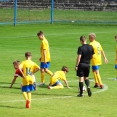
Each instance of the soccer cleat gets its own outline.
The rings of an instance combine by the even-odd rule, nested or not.
[[[77,97],[83,97],[83,94],[78,94]]]
[[[100,87],[96,84],[95,83],[94,88]]]
[[[102,85],[100,85],[100,89],[103,89],[105,87]]]
[[[90,89],[91,88],[87,88],[88,96],[91,97],[92,93]]]
[[[50,86],[48,86],[48,89],[52,89],[52,87]]]
[[[30,101],[28,100],[26,100],[26,108],[30,108]]]
[[[45,86],[45,83],[39,83],[38,86]]]

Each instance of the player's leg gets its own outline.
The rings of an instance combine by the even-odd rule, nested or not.
[[[98,87],[99,86],[98,81],[97,75],[95,71],[99,69],[99,66],[92,66],[92,69],[94,77],[95,83],[94,88]]]
[[[38,85],[42,86],[45,85],[45,81],[44,76],[45,78],[45,72],[43,68],[42,67],[40,71],[41,73],[41,83]]]
[[[58,80],[54,85],[50,86],[48,86],[48,89],[63,89],[64,87],[60,81]]]
[[[101,89],[105,88],[104,87],[102,83],[99,71],[99,70],[100,69],[96,70],[95,71],[97,78],[99,84]]]
[[[79,77],[79,85],[80,93],[76,96],[81,97],[83,96],[83,85],[84,77]]]
[[[92,94],[90,87],[90,82],[88,78],[89,76],[90,70],[90,66],[89,65],[85,65],[84,74],[84,80],[87,87],[87,91],[89,98]]]
[[[31,102],[31,92],[27,92],[28,101],[27,99],[26,102],[26,108],[30,108]]]
[[[45,70],[45,71],[48,75],[52,76],[54,74],[48,69],[50,66],[50,62],[47,62],[44,70]]]

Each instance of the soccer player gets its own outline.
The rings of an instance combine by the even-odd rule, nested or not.
[[[9,85],[9,89],[10,87],[11,89],[16,80],[18,76],[22,77],[22,75],[19,69],[20,62],[21,61],[17,60],[13,62],[14,69],[16,70],[14,76],[14,77],[10,86]]]
[[[51,75],[50,81],[50,85],[49,83],[48,89],[63,89],[64,87],[60,81],[61,80],[63,80],[65,83],[68,89],[69,88],[70,88],[66,79],[65,73],[66,74],[68,72],[68,68],[65,66],[63,66],[61,70],[62,71],[56,71],[53,75],[52,77]]]
[[[41,83],[38,85],[43,86],[45,85],[44,76],[45,78],[45,72],[51,76],[54,74],[49,70],[48,69],[50,66],[50,57],[49,44],[46,38],[45,37],[43,32],[41,31],[40,30],[37,34],[38,38],[43,42],[41,42],[41,46],[40,51],[41,55],[40,59],[39,59],[41,63],[40,62],[40,66],[41,70],[40,69],[41,73]]]
[[[31,91],[35,90],[34,89],[34,84],[33,86],[34,81],[33,78],[31,70],[32,72],[33,70],[33,74],[34,73],[38,71],[38,69],[33,69],[36,67],[33,67],[38,65],[31,60],[32,57],[31,52],[26,52],[25,54],[26,60],[21,63],[19,67],[20,71],[21,72],[23,77],[22,84],[22,92],[24,97],[26,101],[26,108],[30,108],[31,98]]]
[[[89,34],[90,46],[91,44],[94,50],[94,54],[95,53],[93,56],[92,61],[91,59],[92,66],[92,70],[94,75],[95,83],[94,88],[98,87],[99,85],[102,90],[104,87],[102,83],[101,78],[99,72],[99,68],[102,63],[101,57],[101,53],[103,55],[105,63],[108,63],[108,61],[104,52],[101,45],[100,44],[100,43],[95,40],[96,38],[96,37],[95,33],[91,33]]]
[[[117,80],[117,45],[116,47],[116,52],[115,65],[116,72],[116,76],[115,80]],[[117,42],[117,34],[115,37],[115,41]]]
[[[16,70],[14,76],[14,77],[10,86],[8,87],[11,88],[12,88],[13,85],[18,77],[18,76],[23,77],[19,69],[20,61],[19,60],[15,60],[13,63],[14,69]],[[34,71],[30,71],[32,72],[32,76],[34,80],[34,84],[33,84],[36,91],[36,79],[34,75],[35,71],[37,71],[40,69],[38,65],[36,64],[34,64],[33,69]],[[21,86],[22,88],[22,83]]]
[[[86,43],[86,39],[85,36],[81,36],[80,39],[80,43],[81,41],[82,46],[78,47],[77,55],[76,64],[75,71],[76,69],[77,76],[79,76],[79,83],[80,93],[76,96],[81,97],[83,96],[83,84],[84,80],[87,87],[88,96],[90,97],[92,94],[91,90],[90,89],[90,82],[88,78],[90,70],[90,61],[92,57],[93,53],[94,55],[94,51],[92,47],[93,46],[91,46]]]

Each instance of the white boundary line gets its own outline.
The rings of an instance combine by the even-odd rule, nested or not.
[[[77,96],[58,96],[60,97],[56,96],[58,97],[45,98],[41,98],[31,99],[34,100],[46,100],[59,99],[70,98],[75,97]],[[109,88],[108,87],[105,83],[104,85],[104,89],[99,89],[101,90],[97,89],[99,90],[91,93],[93,94],[100,93],[105,91]],[[9,102],[10,103],[17,102],[21,102],[26,100],[12,100],[10,101],[0,101],[0,103],[5,103]],[[67,82],[76,82],[77,81],[78,83],[78,80],[72,80]],[[89,80],[92,82],[94,82],[94,80]],[[4,85],[0,85],[1,86],[6,86]],[[83,94],[86,95],[88,94]]]
[[[31,37],[36,37],[36,33],[35,35],[27,35],[19,36],[7,37],[8,36],[4,37],[0,37],[4,39],[6,38],[7,39],[8,38],[9,39],[13,38],[11,39],[16,38],[23,38],[28,37],[26,38]],[[49,36],[52,36],[56,35],[54,36],[61,35],[59,36],[64,35],[72,35],[70,34],[76,35],[81,34],[83,33],[62,33],[64,34],[60,33],[61,34],[45,34]],[[100,33],[100,34],[105,33],[106,33],[108,32],[94,32],[99,34]],[[111,33],[113,32],[109,31],[108,33]],[[89,32],[84,32],[87,33]],[[116,31],[115,30],[115,32],[116,32]]]

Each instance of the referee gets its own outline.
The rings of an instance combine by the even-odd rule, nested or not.
[[[83,96],[83,83],[85,80],[85,83],[87,87],[88,96],[90,97],[92,94],[91,90],[90,89],[90,83],[88,78],[90,70],[90,61],[94,53],[94,51],[91,45],[89,45],[86,43],[86,39],[85,36],[81,36],[80,39],[80,43],[81,41],[82,46],[78,47],[77,55],[76,64],[75,71],[76,69],[77,76],[79,76],[79,83],[80,93],[76,96],[81,97]]]

